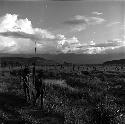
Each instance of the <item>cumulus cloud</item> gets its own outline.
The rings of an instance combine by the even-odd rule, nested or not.
[[[6,14],[6,15],[1,17],[0,20],[0,44],[2,49],[0,50],[7,50],[3,48],[11,49],[9,50],[18,53],[24,53],[33,52],[34,48],[34,41],[38,42],[37,43],[37,52],[48,53],[54,53],[57,51],[64,52],[68,52],[68,50],[75,51],[75,49],[79,49],[76,47],[80,45],[80,42],[75,36],[70,38],[66,38],[64,35],[60,34],[54,34],[45,29],[37,28],[33,28],[33,27],[30,20],[26,18],[27,19],[21,19],[15,14]]]
[[[10,39],[14,39],[12,40],[17,44],[19,44],[18,40],[21,39],[19,40],[23,39],[22,42],[22,44],[26,43],[27,41],[29,45],[28,48],[30,48],[32,44],[33,45],[31,42],[36,41],[40,44],[40,43],[43,44],[48,44],[46,43],[53,40],[57,40],[56,36],[47,30],[45,29],[37,28],[33,28],[33,27],[30,20],[26,18],[27,19],[22,19],[18,18],[18,15],[14,14],[7,14],[4,16],[0,17],[0,33],[1,37],[0,42],[1,44],[5,44],[5,42],[3,42],[3,39],[6,37]],[[18,51],[16,48],[16,52]],[[10,43],[8,42],[7,42],[8,44]],[[5,45],[1,46],[4,47],[4,46]],[[25,38],[25,43],[24,41]],[[15,47],[17,47],[16,45]],[[15,49],[14,47],[13,49]]]
[[[27,33],[18,31],[19,32],[14,32],[8,31],[6,32],[0,32],[0,35],[8,37],[18,38],[22,38],[29,39],[32,41],[35,41],[39,43],[42,41],[43,38],[45,42],[45,40],[51,40],[55,39],[55,36],[53,35],[48,34],[45,30],[45,33],[44,31],[40,32],[40,30],[38,33],[32,34]]]
[[[6,14],[6,15],[0,18],[0,32],[4,32],[9,31],[13,32],[20,31],[31,34],[35,33],[33,31],[33,29],[31,23],[32,22],[27,19],[28,18],[24,19],[18,19],[18,15],[14,14],[13,15],[9,14]]]
[[[6,36],[4,35],[12,36],[18,38],[28,38],[32,40],[50,39],[54,39],[56,37],[53,34],[46,30],[45,29],[35,28],[32,27],[31,21],[26,18],[27,19],[18,19],[18,15],[14,14],[13,15],[11,14],[6,14],[6,15],[0,18],[0,34]]]
[[[118,21],[114,22],[111,22],[105,26],[110,27],[111,27],[115,25],[120,24],[120,22]]]
[[[88,18],[84,17],[86,16],[77,15],[67,21],[63,22],[66,24],[73,25],[83,24],[87,24],[88,22]]]
[[[83,1],[81,0],[50,0],[53,1]]]
[[[28,1],[34,2],[39,1],[45,1],[43,0],[0,0],[5,2],[6,1],[13,1],[11,2],[15,1],[17,2],[20,1],[22,2],[25,1],[23,2]]]
[[[95,11],[93,11],[92,14],[97,15],[102,15],[103,13]]]
[[[113,39],[115,40],[110,40],[106,42],[102,43],[100,43],[92,45],[90,46],[99,47],[106,47],[104,48],[109,47],[114,47],[124,45],[122,41],[118,39]]]
[[[90,54],[104,54],[113,53],[114,51],[114,54],[116,49],[117,53],[121,51],[121,50],[119,49],[124,47],[125,49],[125,45],[124,41],[123,41],[119,39],[113,39],[115,40],[110,40],[106,42],[100,43],[96,43],[93,41],[91,41],[85,44],[81,44],[78,46],[76,46],[80,49],[78,49],[79,53]]]
[[[104,52],[104,49],[99,47],[95,48],[96,47],[89,47],[83,50],[84,55],[85,54],[97,54],[102,53],[103,50]]]
[[[96,54],[101,53],[99,54],[104,53],[102,54],[106,53],[105,54],[109,53],[113,53],[111,52],[117,50],[117,53],[119,49],[119,53],[121,51],[120,48],[125,47],[125,45],[124,41],[123,41],[119,39],[113,39],[115,40],[110,40],[106,42],[101,43],[97,43],[91,42],[90,43],[86,45],[87,46],[82,48],[81,46],[81,49],[83,49],[83,53],[94,54]]]
[[[75,37],[70,38],[66,39],[68,38],[65,38],[65,36],[61,35],[58,36],[61,38],[58,42],[58,46],[57,47],[62,50],[62,52],[66,53],[69,52],[76,52],[79,48],[79,47],[81,44],[77,37],[73,36]]]
[[[4,52],[15,53],[30,53],[34,52],[34,41],[37,41],[37,52],[40,53],[71,53],[81,53],[90,54],[105,53],[113,51],[122,47],[125,46],[125,44],[122,40],[118,39],[108,41],[104,43],[99,43],[97,44],[96,42],[92,41],[84,43],[81,43],[77,37],[75,36],[68,38],[65,35],[61,34],[54,34],[51,32],[45,29],[39,28],[34,28],[30,20],[26,18],[27,19],[21,19],[15,14],[7,14],[4,16],[0,17],[0,52],[6,53]],[[88,17],[88,18],[81,16],[77,15],[78,16],[75,16],[76,21],[72,20],[72,22],[67,22],[67,24],[74,25],[79,25],[83,24],[87,26],[90,25],[100,24],[103,22],[102,20],[95,17]]]
[[[72,18],[64,22],[64,24],[65,24],[69,25],[73,27],[73,30],[77,31],[81,31],[85,29],[86,29],[87,26],[92,25],[103,24],[101,23],[105,22],[105,19],[98,17],[90,17],[78,15],[77,15]]]
[[[106,21],[105,20],[105,19],[98,17],[88,17],[89,21],[88,20],[88,24],[92,25],[101,24]]]
[[[2,53],[7,52],[11,52],[16,48],[16,44],[14,40],[10,38],[5,37],[1,37],[0,35],[0,52],[4,52]]]
[[[11,32],[7,31],[9,32],[1,32],[0,35],[7,37],[19,38],[23,38],[30,39],[34,41],[37,40],[41,40],[37,37],[34,36],[36,35],[28,34],[27,34],[23,32]]]

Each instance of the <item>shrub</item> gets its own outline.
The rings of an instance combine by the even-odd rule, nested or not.
[[[87,87],[87,83],[86,82],[82,82],[84,81],[80,78],[78,78],[70,77],[66,79],[66,83],[72,87],[77,88],[82,88]]]

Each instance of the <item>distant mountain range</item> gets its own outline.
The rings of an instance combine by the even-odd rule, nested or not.
[[[67,62],[77,64],[103,64],[103,63],[108,61],[113,60],[125,59],[125,55],[124,53],[118,54],[78,54],[72,53],[66,54],[60,53],[62,54],[36,54],[38,55],[30,54],[0,54],[0,57],[19,57],[28,58],[37,57],[42,58],[45,63],[47,59],[48,60],[54,62],[60,63],[64,63],[64,61]],[[42,61],[41,59],[40,61]]]
[[[37,57],[27,57],[29,58],[25,57],[16,57],[10,56],[12,57],[8,56],[10,57],[5,56],[7,57],[0,57],[1,62],[0,60],[0,62],[2,66],[9,66],[9,65],[13,66],[28,65],[33,65],[34,61],[36,64],[37,65],[50,65],[59,64],[56,62],[51,60],[47,60],[43,58]]]
[[[107,61],[102,64],[125,64],[125,59],[119,59],[121,60],[117,60]]]

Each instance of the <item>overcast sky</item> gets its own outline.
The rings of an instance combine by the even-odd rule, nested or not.
[[[37,53],[70,53],[93,54],[100,54],[119,53],[124,52],[125,44],[125,36],[124,31],[125,27],[124,23],[125,1],[118,1],[117,0],[113,1],[107,0],[99,2],[98,0],[93,1],[91,0],[69,0],[71,1],[65,0],[32,0],[28,1],[24,0],[20,1],[19,0],[15,1],[11,0],[5,0],[0,2],[0,53],[34,53],[34,41],[37,41]]]

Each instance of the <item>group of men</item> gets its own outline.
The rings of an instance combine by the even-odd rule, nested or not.
[[[39,78],[39,75],[36,75],[35,71],[35,67],[34,65],[31,71],[30,68],[27,66],[26,65],[22,72],[21,80],[23,87],[24,92],[26,100],[31,102],[32,100],[33,105],[35,105],[38,98],[41,97],[40,100],[41,98],[41,107],[43,107],[43,95],[44,91],[43,84],[43,80],[40,76]]]

